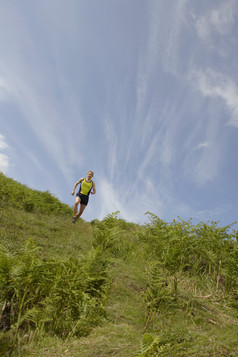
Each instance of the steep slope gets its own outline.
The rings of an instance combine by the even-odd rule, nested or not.
[[[0,176],[1,181],[0,212],[0,235],[1,243],[0,266],[0,303],[1,307],[0,356],[66,356],[75,357],[118,356],[122,357],[139,356],[238,356],[238,350],[238,285],[237,268],[238,264],[237,233],[230,227],[219,228],[215,223],[194,226],[189,222],[177,222],[167,223],[152,214],[150,225],[140,226],[118,219],[117,213],[109,215],[103,220],[88,223],[81,219],[75,225],[71,223],[71,209],[49,194],[33,191],[4,176]],[[6,315],[6,307],[11,307],[10,313]]]

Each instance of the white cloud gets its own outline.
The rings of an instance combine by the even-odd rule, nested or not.
[[[235,24],[235,16],[237,8],[237,2],[234,0],[229,0],[231,1],[221,2],[219,7],[217,7],[208,12],[204,15],[197,18],[196,21],[196,27],[199,37],[205,40],[210,40],[210,39],[214,32],[223,35],[228,34],[232,29]]]
[[[141,51],[138,64],[136,89],[137,103],[136,112],[139,119],[144,122],[144,115],[143,110],[151,101],[151,97],[148,96],[151,91],[151,83],[155,83],[155,78],[161,70],[177,75],[178,74],[177,67],[179,60],[179,38],[183,24],[184,25],[186,5],[189,0],[177,0],[175,6],[168,2],[153,0],[148,2],[149,6],[148,16],[149,20],[148,25],[148,34],[146,41],[143,45],[143,51]]]
[[[164,71],[172,74],[172,76],[177,75],[178,70],[180,43],[180,39],[181,31],[184,25],[187,0],[178,0],[175,5],[169,4],[154,0],[149,2],[148,19],[148,34],[143,48],[143,52],[140,53],[137,71],[136,86],[136,124],[134,129],[132,135],[137,138],[137,146],[143,149],[144,154],[141,161],[138,171],[138,178],[145,176],[145,171],[152,162],[156,162],[155,166],[162,165],[166,167],[170,166],[174,159],[176,151],[174,140],[177,135],[180,126],[176,108],[176,104],[172,104],[167,98],[158,105],[158,96],[162,96],[160,92],[162,84]]]
[[[76,18],[72,16],[73,20],[66,23],[63,30],[58,19],[65,16],[63,7],[57,7],[57,17],[52,8],[50,12],[42,5],[26,9],[22,6],[14,6],[6,3],[1,9],[0,13],[1,27],[5,29],[0,34],[0,42],[3,55],[0,60],[0,101],[6,101],[10,96],[12,102],[20,111],[22,115],[21,119],[27,122],[37,139],[48,153],[48,158],[57,164],[67,182],[73,168],[82,163],[82,154],[80,147],[84,145],[83,121],[79,112],[78,94],[73,89],[66,72],[61,70],[62,44],[67,36],[71,35],[72,43],[75,35],[73,31]],[[35,27],[31,28],[33,24],[28,15],[33,11],[39,11]],[[37,30],[42,20],[48,26],[38,34]],[[74,149],[77,142],[78,144],[77,150]],[[54,20],[56,23],[54,28]]]
[[[143,178],[145,174],[144,172],[148,166],[151,162],[158,149],[158,135],[156,135],[151,141],[150,145],[149,145],[147,150],[144,155],[143,160],[138,171],[138,177],[136,178],[140,179]]]
[[[0,150],[4,150],[8,148],[8,144],[7,146],[4,136],[0,134]]]
[[[198,150],[205,148],[207,148],[211,145],[206,141],[204,142],[199,143],[195,149]]]
[[[10,95],[9,90],[9,88],[6,82],[3,78],[4,77],[0,77],[0,101],[4,102],[8,100]]]
[[[223,148],[224,150],[224,138],[222,135],[223,128],[221,126],[221,116],[216,103],[211,103],[210,109],[205,117],[201,117],[196,121],[193,129],[188,136],[185,143],[186,153],[183,159],[183,163],[182,165],[184,174],[196,185],[200,187],[208,183],[213,181],[218,177],[220,173],[219,169],[224,157]]]
[[[173,13],[170,14],[170,18],[167,19],[169,27],[169,31],[168,36],[165,37],[166,45],[165,53],[166,55],[164,59],[163,64],[166,70],[176,75],[179,73],[177,68],[180,61],[180,37],[183,26],[185,23],[186,13],[185,15],[186,10],[186,6],[189,1],[187,0],[177,0],[173,8]],[[167,7],[167,2],[166,5]]]
[[[0,153],[0,171],[4,173],[7,173],[9,166],[10,163],[9,160],[8,156],[5,154]]]
[[[111,180],[114,176],[114,173],[117,162],[118,140],[118,136],[115,133],[112,122],[113,121],[108,118],[106,118],[104,122],[105,128],[105,135],[107,140],[108,146],[108,151],[107,149],[108,155],[108,164],[110,176]]]
[[[204,96],[213,98],[222,99],[225,105],[225,106],[229,113],[230,117],[227,124],[238,128],[238,88],[234,80],[224,74],[215,71],[210,69],[203,71],[193,71],[191,77],[193,82]]]
[[[222,140],[218,140],[219,134],[219,121],[213,118],[208,118],[206,123],[205,134],[206,140],[201,142],[195,145],[192,139],[189,145],[188,150],[190,149],[184,159],[183,165],[183,169],[186,176],[190,178],[198,187],[200,187],[210,182],[213,182],[219,175],[219,171],[220,165],[222,161],[223,156],[222,149],[223,149]]]
[[[203,185],[209,182],[212,182],[218,174],[218,169],[219,157],[212,150],[211,152],[207,152],[203,154],[200,160],[193,169],[192,172],[194,178],[198,185],[202,186]]]
[[[100,179],[97,185],[98,187],[98,193],[103,196],[101,200],[100,215],[99,219],[103,218],[110,213],[117,211],[120,211],[120,214],[122,218],[129,220],[134,220],[135,218],[124,206],[122,197],[119,192],[114,186],[111,182],[104,178],[100,178]],[[123,197],[125,197],[125,194],[123,194]]]
[[[163,215],[167,207],[168,201],[172,199],[171,194],[164,186],[154,182],[152,178],[146,175],[140,183],[140,185],[133,185],[129,182],[126,187],[122,184],[115,185],[113,182],[104,177],[98,178],[97,189],[97,193],[100,197],[99,219],[103,219],[108,214],[116,211],[120,211],[120,217],[128,221],[139,222],[146,220],[145,212],[150,211],[156,214],[156,211],[161,216]]]
[[[0,171],[6,173],[7,173],[10,164],[10,160],[7,154],[3,152],[7,149],[8,149],[8,145],[6,143],[4,136],[0,134]]]

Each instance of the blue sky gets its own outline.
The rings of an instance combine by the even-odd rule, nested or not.
[[[237,38],[238,4],[236,0],[53,0],[33,1],[29,0],[0,0],[0,171],[31,188],[50,192],[67,204],[73,205],[74,199],[71,195],[73,184],[90,170],[94,171],[97,194],[92,196],[82,218],[88,221],[96,218],[101,219],[111,212],[120,211],[119,217],[142,224],[148,220],[145,214],[148,210],[168,222],[179,217],[185,220],[192,218],[193,223],[204,221],[219,221],[223,226],[237,220],[238,180],[237,154],[238,150],[238,42]]]

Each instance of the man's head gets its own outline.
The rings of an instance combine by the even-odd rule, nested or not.
[[[87,176],[90,180],[94,175],[94,172],[90,170],[90,172],[89,170]]]

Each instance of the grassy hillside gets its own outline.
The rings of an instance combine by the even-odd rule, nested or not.
[[[140,226],[118,219],[118,213],[111,213],[101,221],[96,220],[89,223],[80,218],[73,226],[71,222],[72,210],[50,194],[32,190],[0,174],[0,356],[58,356],[81,357],[112,356],[128,357],[173,356],[238,356],[238,254],[237,233],[232,226],[220,228],[215,222],[201,223],[195,226],[191,222],[175,221],[167,223],[149,212],[150,221],[149,225]]]

